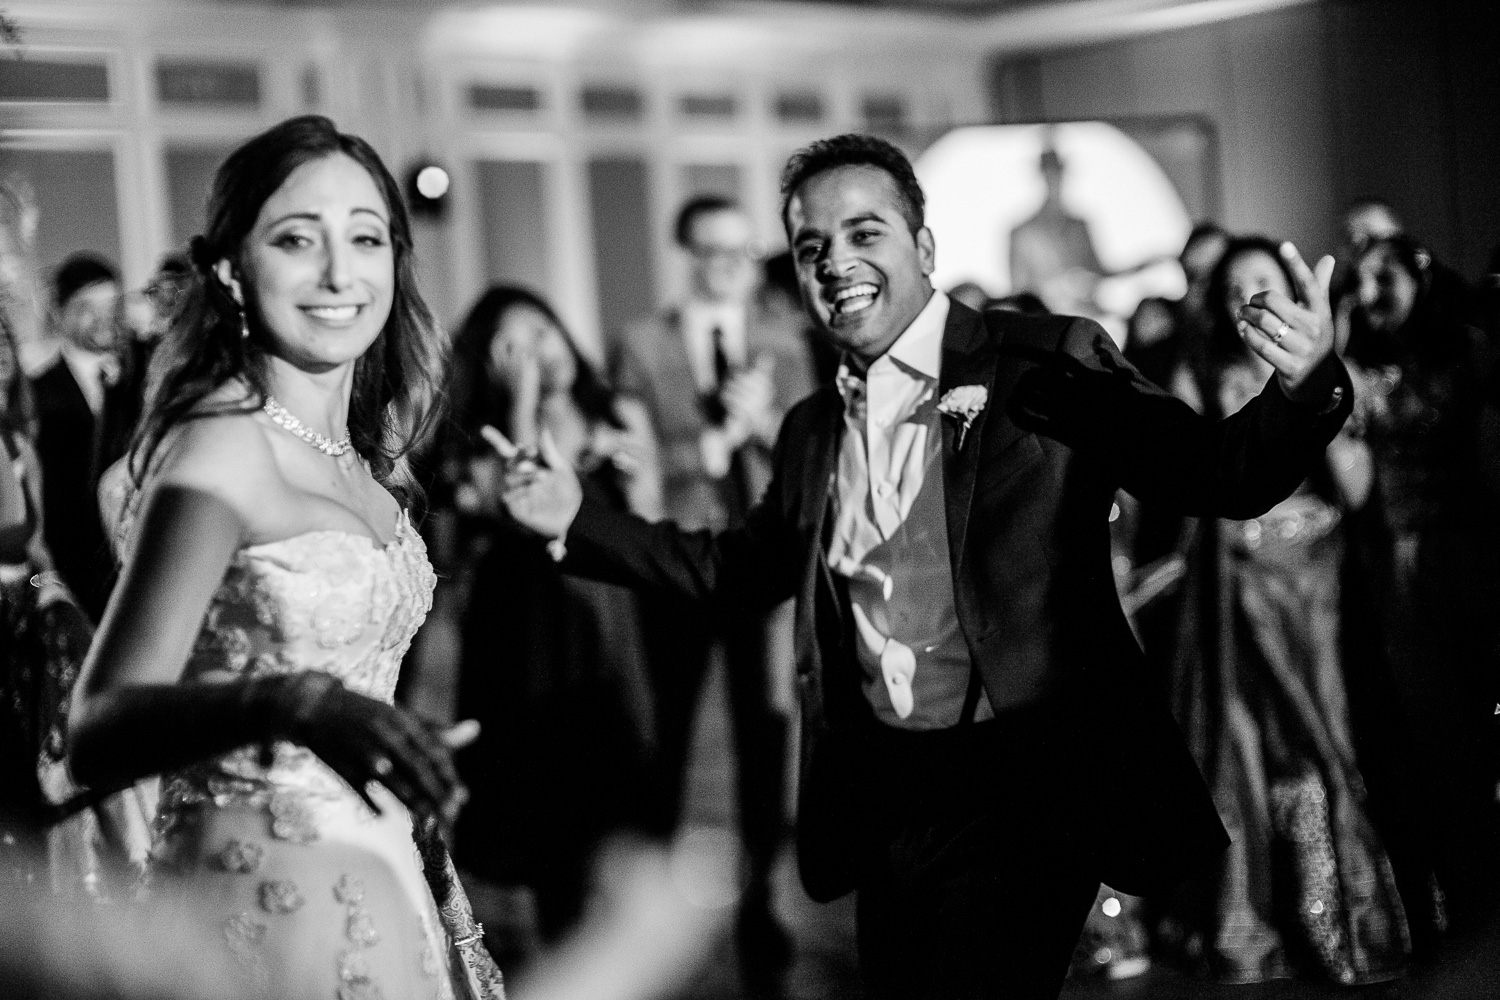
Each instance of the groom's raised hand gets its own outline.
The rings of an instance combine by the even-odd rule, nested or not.
[[[516,446],[494,427],[484,426],[481,433],[503,462],[500,499],[513,518],[523,526],[549,539],[564,538],[583,500],[581,485],[571,462],[562,454],[545,428],[540,435],[540,453]]]
[[[1296,302],[1274,289],[1257,293],[1239,311],[1237,318],[1240,333],[1247,346],[1275,368],[1282,390],[1289,399],[1320,407],[1328,403],[1338,378],[1333,366],[1323,364],[1335,347],[1335,325],[1329,298],[1329,286],[1335,259],[1326,255],[1317,265],[1316,273],[1306,265],[1292,243],[1281,244],[1280,252],[1295,280]]]

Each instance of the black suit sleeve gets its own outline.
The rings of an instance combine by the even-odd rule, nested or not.
[[[569,553],[562,567],[566,572],[631,587],[657,590],[725,611],[766,610],[793,596],[799,583],[805,550],[797,527],[799,496],[791,459],[806,442],[807,421],[799,418],[799,406],[786,417],[774,452],[772,479],[762,499],[749,513],[743,526],[720,532],[686,531],[670,521],[652,523],[610,506],[600,495],[586,488],[582,506],[565,539]]]
[[[1128,363],[1107,333],[1097,323],[1079,318],[1068,327],[1056,351],[1019,378],[1011,412],[1020,425],[1053,438],[1086,455],[1103,467],[1110,481],[1141,499],[1190,515],[1247,518],[1260,515],[1291,493],[1306,477],[1352,409],[1353,391],[1347,371],[1333,354],[1323,363],[1336,367],[1337,404],[1322,411],[1287,399],[1274,375],[1259,395],[1237,412],[1219,421],[1204,417],[1150,382]]]

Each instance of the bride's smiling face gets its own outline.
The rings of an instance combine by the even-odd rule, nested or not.
[[[390,313],[395,291],[395,264],[388,209],[373,178],[357,161],[339,152],[299,166],[263,205],[244,243],[240,259],[246,303],[266,336],[268,351],[309,372],[329,370],[358,359],[380,334]]]

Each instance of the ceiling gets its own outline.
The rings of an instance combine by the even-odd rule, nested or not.
[[[1067,0],[804,0],[815,4],[851,8],[877,8],[920,12],[989,15],[1031,7],[1059,6]],[[680,5],[685,8],[707,7],[713,4],[682,0]]]
[[[965,44],[984,46],[998,53],[1094,43],[1125,36],[1151,34],[1220,21],[1319,0],[161,0],[165,6],[215,4],[249,8],[273,6],[310,11],[388,10],[409,16],[478,14],[509,11],[566,12],[617,23],[688,23],[755,24],[782,35],[791,44],[802,29],[819,24],[843,31],[878,25],[897,31],[926,25]],[[61,7],[126,6],[139,0],[31,0]],[[15,0],[21,8],[29,6],[28,0]]]

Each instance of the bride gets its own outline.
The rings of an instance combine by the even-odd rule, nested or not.
[[[429,606],[435,577],[404,507],[416,490],[405,456],[433,419],[442,363],[441,339],[415,285],[408,219],[396,183],[371,147],[319,116],[287,120],[245,143],[222,164],[211,192],[207,233],[194,241],[196,280],[153,365],[145,415],[130,456],[133,492],[122,532],[124,569],[76,688],[70,750],[74,777],[96,789],[118,788],[150,773],[164,775],[147,883],[201,917],[252,988],[276,997],[498,998],[501,986],[434,829],[453,820],[465,794],[449,761],[467,726],[440,733],[391,705],[401,658]]]

